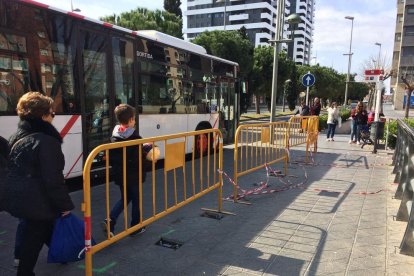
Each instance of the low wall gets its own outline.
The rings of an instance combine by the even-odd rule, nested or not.
[[[351,120],[346,120],[348,121],[342,122],[341,128],[339,128],[337,127],[335,131],[336,134],[349,134],[351,133],[351,129],[350,124],[351,126]]]

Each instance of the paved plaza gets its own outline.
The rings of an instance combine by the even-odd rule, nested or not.
[[[388,275],[414,275],[414,257],[399,254],[399,246],[407,223],[394,220],[400,201],[393,198],[396,187],[392,173],[392,151],[379,150],[378,154],[371,154],[372,149],[369,145],[363,148],[348,144],[348,135],[337,135],[334,142],[326,142],[324,134],[320,134],[318,154],[313,156],[313,164],[304,164],[304,151],[302,147],[291,148],[288,178],[267,177],[264,169],[239,178],[239,182],[244,189],[254,189],[264,181],[268,181],[269,189],[278,189],[284,191],[247,197],[248,205],[224,201],[224,209],[237,215],[224,216],[220,221],[203,215],[201,207],[217,208],[217,193],[213,192],[148,226],[147,231],[139,236],[126,238],[96,254],[93,259],[94,275]],[[13,248],[16,220],[5,213],[0,213],[0,275],[14,275],[13,260]],[[83,262],[61,265],[46,263],[47,248],[43,249],[36,268],[37,275],[80,275],[84,273]],[[231,176],[233,167],[233,151],[230,145],[225,150],[224,170]],[[182,246],[176,250],[156,245],[160,237],[181,242]],[[99,218],[94,218],[93,231],[96,240],[102,240],[104,236],[97,227]],[[71,193],[78,208],[75,212],[80,216],[79,208],[82,196],[82,191]],[[232,187],[229,181],[224,179],[224,195],[231,195]],[[94,194],[103,194],[103,186],[93,187]],[[102,199],[96,199],[95,204],[104,204]]]

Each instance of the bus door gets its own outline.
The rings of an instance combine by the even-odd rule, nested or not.
[[[112,110],[109,105],[109,88],[107,67],[108,59],[107,52],[109,37],[106,35],[83,29],[80,29],[79,41],[81,65],[80,79],[82,94],[82,105],[84,145],[84,158],[97,146],[104,143],[108,143],[111,135],[110,111]]]
[[[230,82],[225,79],[221,79],[219,83],[220,95],[220,110],[222,114],[223,125],[226,132],[225,138],[226,142],[230,142],[232,140],[234,133],[234,91],[233,93],[234,87],[234,83]]]

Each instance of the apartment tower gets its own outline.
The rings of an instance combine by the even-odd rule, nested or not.
[[[269,45],[269,40],[274,39],[276,17],[277,13],[277,1],[267,0],[187,0],[187,10],[184,15],[186,18],[187,25],[183,31],[185,39],[190,40],[205,31],[222,30],[238,30],[245,26],[248,37],[256,47],[260,45]],[[314,15],[314,0],[285,0],[285,18],[292,13],[297,13],[302,17],[302,22],[296,27],[295,36],[295,42],[293,46],[287,45],[282,46],[295,61],[300,64],[309,64],[311,57],[311,51]],[[290,37],[290,31],[286,23],[284,27],[284,37]]]
[[[397,11],[396,24],[392,65],[394,73],[391,79],[391,87],[394,92],[393,97],[394,109],[400,110],[403,109],[405,90],[405,84],[401,81],[401,76],[406,76],[408,80],[412,83],[414,82],[414,0],[397,0]]]

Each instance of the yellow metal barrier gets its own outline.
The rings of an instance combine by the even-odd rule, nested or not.
[[[216,129],[210,129],[178,134],[162,136],[109,144],[100,145],[91,152],[86,160],[83,173],[84,181],[84,201],[82,205],[85,223],[85,275],[92,275],[92,256],[99,251],[125,237],[137,230],[169,214],[181,207],[214,190],[218,190],[218,209],[209,211],[225,213],[222,209],[222,177],[221,172],[223,168],[223,141],[221,132]],[[111,237],[107,228],[107,239],[92,246],[91,242],[92,232],[91,222],[92,218],[91,195],[91,169],[95,158],[104,152],[106,159],[106,191],[106,218],[109,222],[110,198],[111,194],[109,187],[111,179],[110,172],[110,166],[111,150],[122,148],[123,152],[123,190],[126,194],[127,169],[126,165],[126,147],[133,147],[139,152],[138,156],[142,156],[144,143],[151,143],[158,146],[164,159],[163,178],[155,169],[155,161],[152,161],[152,168],[150,172],[152,183],[147,183],[143,186],[142,175],[143,171],[142,162],[139,162],[138,172],[140,176],[138,181],[139,195],[140,223],[128,228],[128,212],[126,195],[124,199],[123,231]],[[186,162],[186,148],[192,151],[191,161]],[[112,202],[119,199],[119,193],[116,193]],[[182,172],[182,179],[178,179],[177,172]],[[104,218],[98,218],[101,222]],[[188,170],[192,174],[187,174]]]
[[[317,152],[317,145],[319,130],[319,116],[294,116],[289,119],[289,126],[286,144],[287,144],[287,148],[303,144],[306,144],[306,161],[308,158],[308,153],[312,144],[314,148],[314,152]]]
[[[286,151],[286,145],[288,130],[288,123],[284,122],[276,122],[272,123],[265,123],[242,125],[237,128],[235,136],[234,151],[234,179],[235,185],[233,194],[234,202],[237,202],[238,196],[238,190],[237,185],[239,177],[262,168],[266,167],[267,164],[271,164],[282,161],[284,162],[284,173],[287,174],[287,167],[288,155]]]

